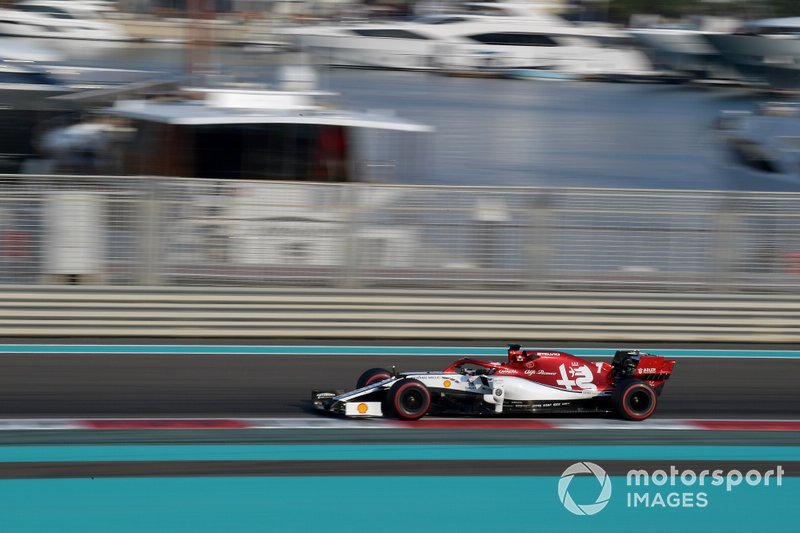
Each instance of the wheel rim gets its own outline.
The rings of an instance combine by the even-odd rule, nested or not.
[[[650,393],[642,388],[638,390],[635,390],[630,393],[628,399],[628,406],[631,412],[638,414],[647,413],[651,408],[653,402]]]
[[[409,414],[416,414],[423,410],[426,404],[425,397],[422,391],[416,388],[410,388],[403,392],[403,393],[399,399],[400,406],[403,410],[405,412]]]

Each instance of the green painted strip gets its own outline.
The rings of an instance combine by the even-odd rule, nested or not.
[[[466,478],[446,477],[342,477],[264,478],[254,477],[0,480],[0,522],[4,530],[18,533],[52,531],[109,532],[121,533],[146,531],[193,532],[352,532],[375,528],[388,533],[417,530],[441,533],[567,531],[622,532],[660,531],[797,532],[796,502],[800,496],[800,478],[784,479],[781,486],[740,486],[727,493],[722,487],[636,491],[650,494],[690,493],[684,501],[697,502],[696,493],[703,492],[708,503],[705,507],[628,506],[628,488],[624,477],[611,477],[612,492],[608,505],[594,516],[576,516],[567,511],[558,499],[558,477],[485,477]],[[568,488],[577,503],[593,503],[598,491],[596,486],[583,491],[576,479]]]
[[[444,356],[453,357],[472,356],[505,358],[506,352],[505,347],[440,347],[386,346],[283,345],[127,345],[105,344],[2,344],[0,348],[0,354],[22,353],[39,354],[92,354],[115,355],[284,355],[377,356]],[[765,358],[800,359],[800,350],[725,350],[681,349],[652,349],[642,348],[642,350],[669,357],[690,358]],[[543,347],[543,349],[560,350],[580,356],[589,357],[612,356],[615,349],[605,348],[555,348]]]
[[[593,446],[571,445],[562,446],[532,445],[434,445],[419,444],[375,445],[342,444],[320,445],[193,445],[62,445],[0,446],[0,462],[134,461],[237,460],[443,460],[653,460],[745,460],[800,461],[800,447],[784,446],[674,446],[650,445],[627,447],[612,445]]]

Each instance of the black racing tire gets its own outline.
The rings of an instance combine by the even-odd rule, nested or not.
[[[376,382],[390,378],[392,374],[388,370],[381,368],[372,368],[361,374],[356,383],[356,388],[359,389]]]
[[[431,396],[429,391],[425,385],[420,381],[412,378],[405,378],[393,384],[387,394],[385,402],[385,411],[402,420],[416,420],[424,416],[430,407],[431,403]]]
[[[635,421],[641,421],[646,419],[652,415],[657,405],[657,393],[650,385],[643,381],[639,380],[622,380],[615,388],[612,398],[613,407],[619,416],[625,419]]]

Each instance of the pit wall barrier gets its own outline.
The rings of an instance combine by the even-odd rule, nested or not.
[[[5,337],[42,336],[229,338],[362,339],[366,340],[397,339],[532,341],[611,341],[638,344],[657,341],[785,343],[800,342],[800,298],[782,294],[755,295],[636,292],[500,291],[489,290],[473,291],[405,289],[237,288],[67,286],[57,285],[24,287],[0,285],[0,335]]]

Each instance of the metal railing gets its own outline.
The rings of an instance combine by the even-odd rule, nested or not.
[[[13,285],[76,284],[127,286],[297,287],[493,289],[660,290],[793,292],[800,288],[800,194],[640,190],[409,186],[362,184],[327,184],[130,177],[10,176],[0,176],[0,283]]]

